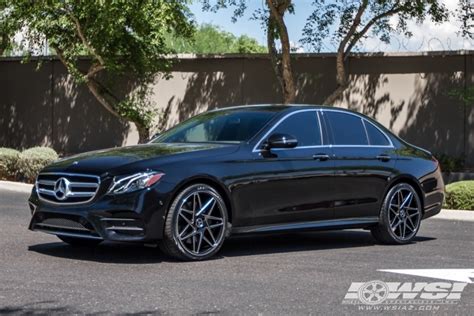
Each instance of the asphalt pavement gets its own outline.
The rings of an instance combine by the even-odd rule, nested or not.
[[[364,282],[375,280],[386,282],[440,282],[436,279],[377,271],[381,269],[463,269],[474,268],[474,222],[434,219],[424,221],[415,243],[402,246],[378,246],[367,231],[355,230],[244,237],[227,240],[216,259],[202,262],[176,262],[164,256],[158,249],[127,244],[105,243],[94,249],[69,247],[53,236],[27,230],[30,214],[26,203],[28,194],[0,190],[0,314],[14,315],[71,314],[201,314],[290,315],[299,314],[367,314],[359,306],[342,303],[352,282]],[[459,301],[454,304],[442,304],[434,307],[438,313],[472,314],[474,307],[474,284],[467,284]],[[389,313],[404,314],[407,307],[402,304]],[[377,310],[372,313],[387,313]]]

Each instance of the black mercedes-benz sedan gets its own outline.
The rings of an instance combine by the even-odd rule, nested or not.
[[[304,230],[360,228],[370,230],[376,240],[385,244],[403,244],[411,242],[419,230],[421,220],[439,213],[444,196],[444,186],[438,162],[429,152],[409,144],[391,133],[377,122],[359,113],[332,107],[293,105],[259,105],[219,109],[195,116],[158,136],[147,144],[85,153],[60,160],[45,168],[38,176],[29,203],[33,215],[29,229],[57,235],[63,241],[72,245],[95,245],[105,240],[158,244],[165,253],[182,260],[201,260],[215,255],[229,236],[238,234],[283,232]]]

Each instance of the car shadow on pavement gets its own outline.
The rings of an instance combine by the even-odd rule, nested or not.
[[[377,244],[369,232],[348,230],[341,231],[308,232],[244,236],[232,237],[225,242],[220,252],[215,259],[227,257],[254,255],[261,255],[277,253],[285,253],[305,251],[321,251],[333,249],[377,246]],[[27,250],[46,255],[69,259],[107,263],[140,264],[150,264],[174,260],[167,257],[158,249],[135,244],[105,242],[94,248],[80,247],[73,247],[61,242],[54,242],[29,246]],[[432,240],[436,238],[417,236],[414,243]]]
[[[28,251],[33,251],[42,254],[62,258],[86,261],[91,261],[104,263],[133,264],[150,264],[159,263],[164,260],[169,261],[156,247],[145,247],[139,244],[117,243],[105,242],[95,247],[74,247],[61,242],[54,242],[52,243],[47,243],[32,245],[28,247]]]
[[[232,238],[226,241],[220,254],[225,257],[253,255],[302,251],[321,251],[335,249],[364,247],[379,246],[368,231],[360,230],[340,230],[338,231],[304,232],[261,236],[245,236]],[[413,243],[435,240],[437,238],[417,236]]]

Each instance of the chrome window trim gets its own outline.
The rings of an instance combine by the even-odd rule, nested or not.
[[[253,148],[252,153],[260,153],[264,150],[257,148],[269,135],[272,131],[286,119],[292,115],[297,113],[314,111],[317,112],[318,121],[320,129],[321,139],[321,145],[307,146],[298,146],[294,148],[284,148],[272,149],[272,151],[292,150],[297,149],[324,148],[329,148],[333,147],[338,148],[342,147],[359,148],[395,148],[391,139],[385,132],[362,116],[352,112],[345,111],[334,109],[303,109],[288,113],[274,124],[260,139]],[[371,124],[373,126],[382,133],[384,137],[389,141],[389,145],[370,145],[370,141],[366,132],[367,140],[369,145],[343,145],[341,144],[337,145],[333,144],[323,145],[323,138],[321,120],[319,114],[324,115],[324,112],[336,112],[340,113],[354,116],[361,119],[365,131],[366,130],[365,123]]]
[[[64,205],[64,206],[84,204],[88,203],[93,200],[96,196],[100,188],[101,182],[101,180],[99,176],[87,174],[75,173],[53,172],[43,172],[45,173],[40,173],[36,179],[34,187],[38,197],[41,201],[55,205]],[[97,187],[94,193],[91,197],[91,198],[85,201],[77,202],[57,202],[46,199],[45,199],[39,194],[38,179],[39,175],[48,175],[67,176],[71,176],[86,177],[93,178],[97,179]]]
[[[285,120],[289,117],[298,113],[307,112],[315,112],[318,118],[319,118],[317,114],[318,110],[319,109],[303,109],[291,112],[287,114],[277,121],[260,139],[256,144],[251,152],[255,152],[259,153],[263,150],[261,149],[257,149],[270,134],[273,131]],[[312,146],[299,146],[292,148],[282,148],[278,150],[281,150],[295,149],[312,148],[323,147],[323,145],[316,145]]]

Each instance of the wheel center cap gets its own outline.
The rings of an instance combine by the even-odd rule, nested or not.
[[[204,226],[204,222],[201,218],[197,218],[199,219],[196,219],[196,226],[199,228],[203,228]]]
[[[406,217],[406,214],[404,210],[400,210],[400,216],[402,219]]]

